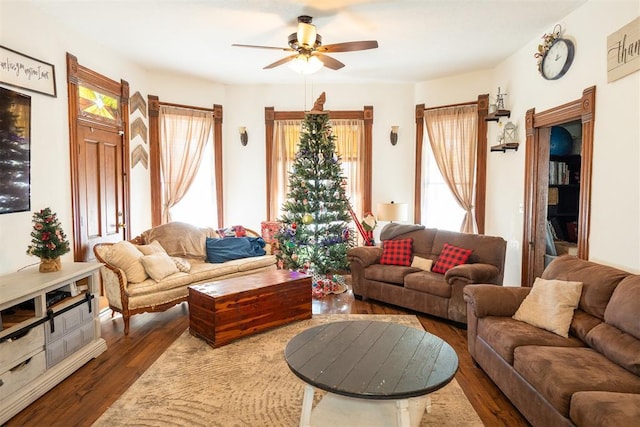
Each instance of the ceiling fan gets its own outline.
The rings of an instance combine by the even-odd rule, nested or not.
[[[338,43],[322,46],[322,36],[317,33],[315,25],[312,24],[312,16],[303,15],[298,17],[298,27],[297,32],[289,35],[287,48],[266,46],[235,44],[231,46],[267,49],[273,49],[296,53],[281,59],[264,67],[264,69],[270,69],[288,63],[299,66],[293,68],[304,73],[311,73],[316,71],[323,66],[333,70],[337,70],[345,66],[343,63],[323,53],[331,53],[357,51],[377,48],[378,44],[376,40],[366,41],[359,41]],[[290,62],[295,60],[295,64]]]

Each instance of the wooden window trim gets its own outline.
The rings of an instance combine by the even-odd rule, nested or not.
[[[214,142],[216,193],[216,199],[218,222],[217,226],[220,228],[224,225],[223,185],[222,135],[223,107],[215,103],[212,108],[195,107],[179,104],[161,102],[157,96],[153,95],[148,95],[149,122],[149,152],[151,195],[151,206],[152,226],[161,225],[162,211],[161,203],[162,195],[160,169],[160,131],[159,112],[161,106],[170,106],[202,111],[207,111],[212,113],[214,121]]]
[[[416,139],[415,177],[414,188],[414,223],[420,223],[421,219],[421,195],[423,139],[424,135],[424,112],[427,110],[457,106],[472,105],[477,105],[477,112],[478,118],[477,133],[476,188],[474,215],[476,219],[478,234],[485,234],[486,192],[487,141],[487,122],[484,120],[488,113],[488,94],[483,94],[478,96],[477,101],[434,107],[425,108],[425,104],[418,104],[415,109]]]
[[[338,120],[343,119],[355,119],[364,121],[364,142],[365,146],[364,161],[364,179],[363,212],[367,212],[371,211],[372,168],[372,135],[373,113],[373,106],[364,106],[363,110],[329,111],[329,118]],[[266,152],[266,210],[267,218],[271,218],[270,206],[270,202],[272,195],[272,189],[270,185],[270,179],[272,171],[272,167],[271,160],[273,152],[273,140],[274,122],[277,120],[303,120],[306,113],[303,111],[275,111],[273,107],[265,107],[265,130]]]

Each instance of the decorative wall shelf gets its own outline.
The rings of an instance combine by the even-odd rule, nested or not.
[[[493,121],[498,122],[502,116],[503,117],[510,118],[510,110],[506,110],[500,109],[492,113],[490,113],[485,117],[485,121]]]
[[[496,152],[500,151],[504,153],[508,150],[513,150],[517,151],[519,146],[519,143],[502,143],[504,144],[499,144],[491,147],[491,152]]]

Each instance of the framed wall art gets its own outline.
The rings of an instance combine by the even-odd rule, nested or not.
[[[30,121],[31,97],[5,88],[0,87],[0,214],[26,211],[30,211]]]
[[[16,87],[56,97],[55,70],[53,65],[39,60],[0,45],[0,82]]]

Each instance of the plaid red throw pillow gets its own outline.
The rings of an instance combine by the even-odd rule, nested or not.
[[[385,240],[383,243],[383,253],[379,262],[381,264],[393,265],[410,266],[411,262],[412,247],[413,239],[409,238],[410,239],[390,240]]]
[[[431,270],[434,272],[443,274],[453,267],[466,263],[473,251],[469,249],[461,248],[445,243],[438,259]]]

